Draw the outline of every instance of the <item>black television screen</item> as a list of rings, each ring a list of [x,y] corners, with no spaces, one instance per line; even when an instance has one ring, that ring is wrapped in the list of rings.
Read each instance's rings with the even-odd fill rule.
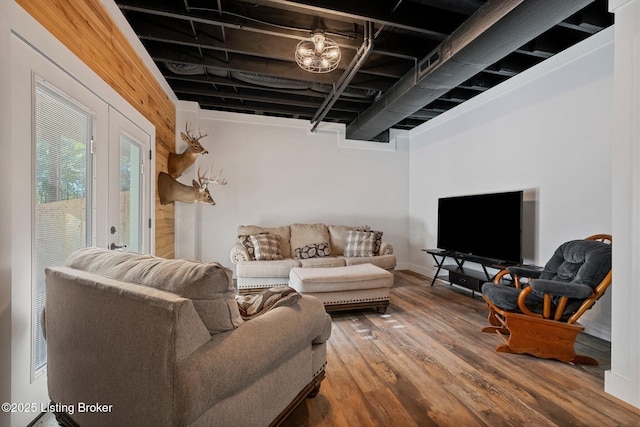
[[[508,192],[442,198],[438,199],[438,223],[437,248],[508,263],[522,263],[522,235],[523,191]]]

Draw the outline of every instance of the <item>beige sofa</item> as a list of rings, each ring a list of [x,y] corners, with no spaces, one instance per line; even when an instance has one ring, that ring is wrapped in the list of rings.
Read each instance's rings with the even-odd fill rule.
[[[239,292],[250,292],[282,284],[288,284],[290,270],[295,267],[309,268],[318,267],[337,267],[369,263],[391,271],[397,266],[392,244],[380,240],[382,233],[373,231],[367,226],[358,227],[338,225],[312,224],[292,224],[278,227],[242,226],[237,227],[238,240],[231,249],[230,258],[236,269],[237,288]],[[260,260],[256,259],[252,240],[263,234],[278,236],[280,254],[279,259]],[[302,251],[304,248],[312,248],[311,255]],[[374,240],[373,250],[369,247],[371,243],[369,237]],[[379,234],[362,239],[368,233]],[[354,239],[361,239],[357,241],[365,246],[354,244]]]
[[[250,320],[243,320],[238,310],[230,270],[216,263],[205,264],[88,248],[74,253],[64,266],[46,269],[46,303],[43,322],[48,348],[48,389],[51,400],[64,412],[55,416],[64,423],[86,426],[257,426],[278,425],[305,397],[318,391],[326,362],[326,343],[331,331],[331,321],[320,301],[313,297],[303,296],[293,304],[275,308]],[[86,404],[96,405],[100,411],[88,411]]]

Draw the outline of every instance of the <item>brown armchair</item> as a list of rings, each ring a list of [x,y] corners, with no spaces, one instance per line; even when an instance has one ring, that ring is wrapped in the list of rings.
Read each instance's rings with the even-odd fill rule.
[[[576,355],[574,348],[575,338],[585,329],[577,321],[604,293],[611,283],[611,235],[598,234],[585,239],[567,242],[560,246],[543,269],[517,266],[507,268],[496,275],[494,282],[485,283],[482,288],[483,296],[489,307],[489,321],[492,326],[484,328],[483,332],[497,333],[505,343],[495,349],[499,352],[529,354],[542,358],[556,359],[565,362],[598,365],[597,361],[592,357]],[[506,275],[513,279],[508,283],[503,283]],[[522,282],[522,278],[527,278],[528,282]]]

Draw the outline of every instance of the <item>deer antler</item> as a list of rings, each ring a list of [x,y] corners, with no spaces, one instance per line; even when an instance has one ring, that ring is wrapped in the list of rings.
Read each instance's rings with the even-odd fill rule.
[[[227,182],[226,178],[222,178],[222,174],[223,170],[222,168],[220,171],[215,177],[211,178],[209,176],[211,175],[213,168],[213,162],[202,178],[205,181],[205,185],[209,183],[211,183],[221,185],[227,185],[228,181]],[[200,176],[199,167],[198,170],[198,178],[200,181]]]
[[[189,141],[186,139],[190,139],[192,143],[193,141],[197,142],[201,139],[209,135],[207,134],[202,134],[200,130],[198,130],[198,135],[197,137],[193,135],[194,130],[190,129],[192,123],[188,122],[187,122],[185,126],[185,130],[186,134],[185,133],[181,133],[182,138],[188,143]]]
[[[222,168],[219,173],[212,179],[209,180],[210,183],[221,185],[227,185],[228,182],[226,178],[222,178],[222,174],[223,170]]]
[[[205,188],[209,181],[205,172],[205,175],[203,177],[200,172],[200,168],[198,165],[197,172],[197,182],[201,188]]]

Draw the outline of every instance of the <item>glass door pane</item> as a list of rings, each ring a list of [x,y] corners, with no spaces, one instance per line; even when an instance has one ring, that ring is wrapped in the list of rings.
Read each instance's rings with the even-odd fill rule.
[[[120,244],[125,245],[131,252],[141,252],[141,246],[142,216],[141,218],[143,189],[142,186],[142,148],[134,139],[121,132],[120,137],[120,182],[119,215]]]
[[[108,214],[108,228],[109,234],[107,246],[112,249],[141,253],[149,253],[151,245],[150,239],[151,233],[150,222],[153,199],[151,190],[150,155],[151,138],[149,134],[115,109],[109,108],[109,171],[108,175],[109,189]]]
[[[34,120],[35,139],[34,196],[34,252],[32,294],[32,308],[34,329],[32,346],[33,370],[34,376],[46,366],[46,343],[43,337],[39,318],[45,303],[45,288],[44,273],[45,267],[64,264],[67,257],[75,250],[89,245],[91,234],[91,141],[93,117],[91,112],[39,79],[35,85]]]

